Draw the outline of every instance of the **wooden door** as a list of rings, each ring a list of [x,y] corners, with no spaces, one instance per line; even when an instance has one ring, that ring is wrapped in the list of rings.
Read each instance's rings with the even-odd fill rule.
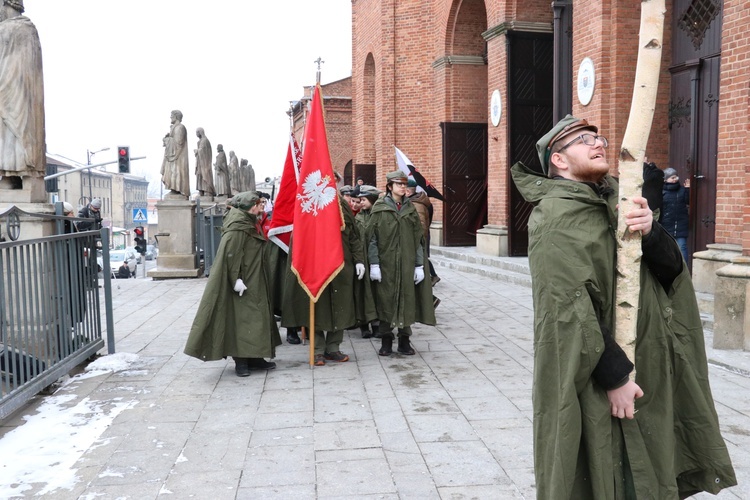
[[[674,0],[672,27],[671,93],[669,107],[670,151],[670,164],[661,166],[675,168],[681,180],[691,179],[690,228],[688,243],[688,252],[691,257],[694,252],[705,250],[707,244],[714,242],[715,230],[718,133],[718,117],[721,50],[722,4],[721,0]]]
[[[376,165],[372,164],[355,164],[355,179],[361,176],[365,185],[378,186],[376,175]],[[385,179],[383,179],[382,185],[386,184],[385,183]]]
[[[520,161],[528,167],[541,171],[541,166],[536,149],[536,142],[553,127],[553,74],[554,44],[552,35],[543,33],[514,33],[509,36],[510,65],[509,70],[509,148],[510,166]],[[528,220],[533,206],[524,200],[517,189],[508,172],[510,213],[509,234],[509,255],[514,256],[528,255]]]
[[[441,123],[443,151],[443,194],[445,198],[443,214],[444,246],[474,246],[476,242],[476,231],[487,223],[487,123]]]

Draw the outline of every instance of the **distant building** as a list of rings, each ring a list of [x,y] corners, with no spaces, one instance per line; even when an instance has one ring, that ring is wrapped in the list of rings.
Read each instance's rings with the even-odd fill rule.
[[[342,175],[346,184],[352,184],[353,177],[352,164],[352,109],[351,76],[321,86],[323,106],[325,113],[326,129],[333,170]],[[309,107],[312,97],[313,86],[304,88],[304,94],[301,99],[292,103],[291,110],[287,113],[292,115],[293,129],[296,140],[302,146],[306,121],[309,114]]]
[[[127,245],[133,240],[129,230],[138,225],[146,226],[148,222],[137,223],[133,221],[133,209],[139,209],[148,214],[148,201],[147,197],[148,181],[143,177],[91,168],[91,169],[73,172],[56,178],[56,191],[49,192],[55,184],[47,180],[47,188],[50,202],[67,201],[79,210],[95,197],[102,200],[102,222],[104,227],[115,228],[118,233],[125,235],[123,242]],[[75,165],[47,155],[47,174],[73,170]]]

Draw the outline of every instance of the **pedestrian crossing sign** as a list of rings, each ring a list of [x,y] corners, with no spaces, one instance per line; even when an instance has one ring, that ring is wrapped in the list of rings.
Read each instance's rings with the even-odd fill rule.
[[[143,209],[133,209],[133,222],[147,222],[148,219]]]

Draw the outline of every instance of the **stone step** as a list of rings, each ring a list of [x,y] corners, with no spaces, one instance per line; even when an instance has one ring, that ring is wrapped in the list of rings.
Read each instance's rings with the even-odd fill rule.
[[[456,260],[478,265],[497,268],[507,270],[516,273],[530,275],[528,257],[504,257],[481,254],[476,251],[476,247],[431,247],[431,256],[439,256],[448,259]]]
[[[527,257],[503,257],[478,254],[475,247],[439,247],[431,246],[431,260],[434,266],[447,268],[476,274],[531,288],[531,280],[529,266]],[[703,329],[713,330],[714,318],[714,295],[709,293],[696,292]]]
[[[702,323],[704,330],[713,330],[714,316],[714,298],[713,294],[702,292],[696,292],[696,296],[699,308]]]
[[[532,283],[528,265],[528,259],[524,257],[500,257],[477,254],[474,247],[432,247],[430,259],[435,266],[471,273],[530,288]]]

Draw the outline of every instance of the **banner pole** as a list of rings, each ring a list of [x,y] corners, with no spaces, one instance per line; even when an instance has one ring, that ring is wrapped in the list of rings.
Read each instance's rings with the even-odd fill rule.
[[[310,297],[309,308],[310,321],[309,336],[308,334],[310,347],[309,350],[309,361],[311,369],[314,365],[315,332],[314,326],[315,314],[315,304]]]

